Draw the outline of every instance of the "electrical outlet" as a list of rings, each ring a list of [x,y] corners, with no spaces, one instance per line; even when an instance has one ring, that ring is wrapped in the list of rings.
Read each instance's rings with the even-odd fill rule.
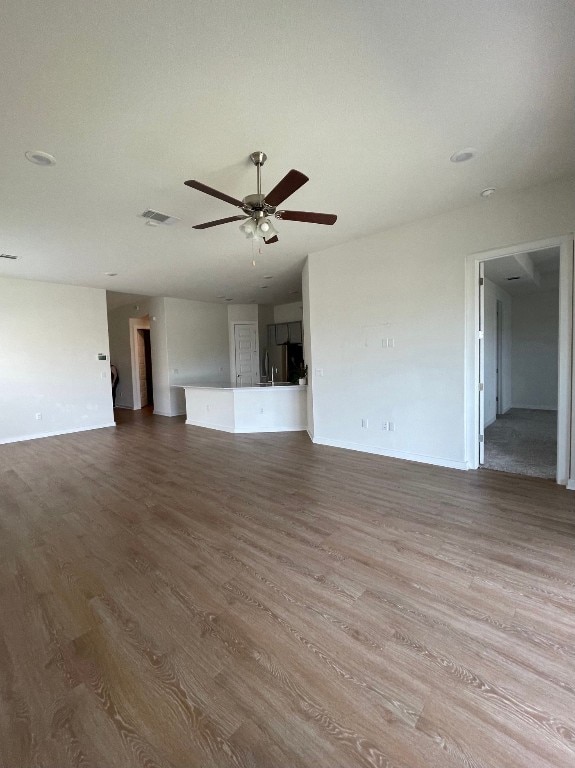
[[[315,375],[319,377],[323,377],[324,373],[324,372],[323,368],[316,368],[315,371]]]
[[[362,428],[364,429],[368,429],[368,419],[366,418],[362,418],[361,423]]]
[[[264,414],[264,408],[262,407],[260,407],[260,414]]]
[[[388,422],[388,431],[393,432],[395,431],[395,426],[394,422],[390,422],[392,421]]]
[[[37,421],[38,420],[42,420],[42,413],[36,413],[35,417]]]
[[[394,338],[387,338],[386,340],[386,344],[387,348],[394,348],[395,345]]]

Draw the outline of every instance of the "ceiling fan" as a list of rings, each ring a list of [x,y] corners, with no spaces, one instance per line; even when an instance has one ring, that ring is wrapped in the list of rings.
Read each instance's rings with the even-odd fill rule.
[[[195,180],[186,180],[185,185],[222,200],[242,210],[245,215],[237,215],[196,225],[193,229],[204,229],[235,221],[244,220],[240,228],[247,238],[262,238],[267,245],[278,242],[278,233],[270,219],[271,215],[278,219],[329,225],[333,225],[337,219],[336,215],[332,214],[287,210],[278,210],[276,208],[310,179],[302,173],[294,169],[290,170],[282,180],[265,196],[261,191],[261,168],[268,157],[262,152],[252,152],[250,158],[257,169],[257,193],[246,196],[243,200],[239,200]]]

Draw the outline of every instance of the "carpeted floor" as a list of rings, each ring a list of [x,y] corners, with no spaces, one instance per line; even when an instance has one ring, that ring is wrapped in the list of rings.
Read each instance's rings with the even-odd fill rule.
[[[485,430],[485,468],[545,478],[555,478],[557,458],[557,411],[511,409],[505,414],[497,417],[496,421]]]

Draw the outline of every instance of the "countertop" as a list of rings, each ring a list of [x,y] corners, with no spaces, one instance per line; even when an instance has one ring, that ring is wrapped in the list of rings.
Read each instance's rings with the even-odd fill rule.
[[[306,389],[308,385],[296,385],[284,382],[279,382],[275,383],[264,383],[250,386],[234,385],[230,383],[202,383],[183,385],[176,385],[184,389],[206,389],[229,390],[268,390],[277,389],[302,390]]]

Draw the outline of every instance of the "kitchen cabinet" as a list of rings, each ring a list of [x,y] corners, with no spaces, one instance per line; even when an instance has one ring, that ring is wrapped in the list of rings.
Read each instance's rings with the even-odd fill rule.
[[[283,345],[289,343],[300,344],[303,342],[302,323],[301,321],[294,321],[286,323],[278,323],[267,327],[272,330],[269,334],[269,339],[274,341],[276,345]]]
[[[289,323],[279,323],[275,325],[275,341],[276,345],[281,345],[289,343]]]
[[[288,339],[289,343],[294,343],[301,344],[303,340],[302,337],[302,322],[300,321],[288,322]]]
[[[302,345],[303,337],[301,320],[283,323],[271,324],[267,326],[268,331],[267,338],[268,343],[267,350],[269,361],[268,378],[271,378],[271,369],[274,368],[274,381],[289,381],[294,373],[299,370],[303,362],[303,350]]]

